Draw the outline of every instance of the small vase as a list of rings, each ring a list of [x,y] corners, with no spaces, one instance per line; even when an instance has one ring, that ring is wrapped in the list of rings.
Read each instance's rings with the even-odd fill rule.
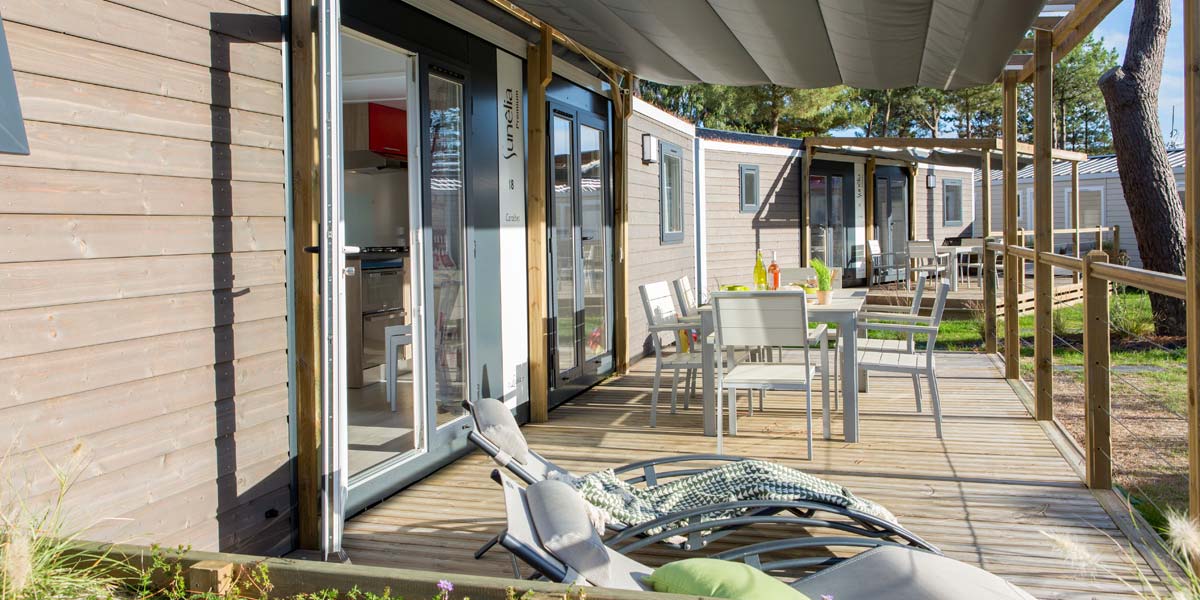
[[[826,305],[830,304],[832,291],[830,290],[817,290],[817,303],[821,305]]]

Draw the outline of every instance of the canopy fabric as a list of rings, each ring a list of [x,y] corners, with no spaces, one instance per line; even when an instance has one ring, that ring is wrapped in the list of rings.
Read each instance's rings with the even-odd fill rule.
[[[734,85],[775,84],[788,87],[817,88],[842,84],[861,88],[882,89],[918,86],[951,90],[994,82],[1041,9],[1045,0],[515,0],[517,5],[584,45],[647,80],[672,84],[703,82]]]

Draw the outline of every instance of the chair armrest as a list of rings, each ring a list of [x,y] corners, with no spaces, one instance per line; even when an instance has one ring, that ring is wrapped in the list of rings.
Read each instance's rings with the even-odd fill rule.
[[[868,304],[867,304],[859,315],[874,313],[896,313],[909,314],[911,307],[903,305]]]
[[[863,327],[865,329],[880,331],[890,331],[903,333],[924,334],[935,334],[939,331],[937,327],[925,325],[913,325],[890,323],[870,323]]]
[[[648,331],[652,333],[675,332],[692,328],[696,323],[676,322],[678,323],[673,323],[648,326]]]
[[[859,320],[876,321],[893,321],[929,325],[932,321],[932,317],[900,313],[881,313],[859,312]]]
[[[822,323],[810,328],[808,335],[808,340],[810,344],[814,343],[820,340],[820,337],[827,334],[829,329],[828,325]]]

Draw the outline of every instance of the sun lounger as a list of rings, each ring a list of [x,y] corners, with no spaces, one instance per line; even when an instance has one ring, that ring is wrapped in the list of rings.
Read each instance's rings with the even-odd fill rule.
[[[606,524],[617,533],[606,542],[625,553],[657,542],[693,552],[743,526],[769,524],[831,529],[870,539],[886,540],[937,552],[935,547],[900,526],[886,509],[853,496],[848,490],[784,466],[737,457],[710,455],[684,455],[644,461],[580,477],[558,466],[531,449],[507,406],[495,399],[482,399],[466,403],[476,425],[468,437],[497,463],[530,485],[546,480],[568,481],[583,490],[592,504],[604,512]],[[737,482],[737,476],[764,478],[762,489],[736,490],[742,494],[721,492],[720,497],[736,499],[718,503],[698,502],[686,495],[689,489],[705,492]],[[679,506],[681,510],[654,510],[657,503]],[[715,466],[687,466],[689,462],[719,463]],[[609,497],[626,498],[624,503],[606,502]],[[479,556],[490,548],[495,539],[479,551]],[[794,496],[786,495],[789,489],[796,489]],[[731,474],[722,471],[743,471]]]
[[[978,600],[1032,600],[1032,596],[995,575],[941,555],[882,540],[853,537],[808,537],[765,542],[724,552],[711,558],[742,561],[769,573],[822,566],[826,568],[791,582],[791,586],[813,599],[828,595],[841,600],[888,598],[892,600],[934,600],[970,598]],[[586,515],[586,501],[567,484],[552,480],[540,481],[523,490],[517,482],[496,472],[494,476],[501,480],[505,499],[507,527],[498,537],[498,543],[540,575],[554,582],[633,590],[650,590],[644,580],[654,569],[606,546]],[[810,557],[796,558],[795,549],[866,548],[851,558],[839,558],[831,552],[820,552]],[[779,560],[771,560],[772,554],[785,552]],[[522,577],[514,562],[515,576]]]

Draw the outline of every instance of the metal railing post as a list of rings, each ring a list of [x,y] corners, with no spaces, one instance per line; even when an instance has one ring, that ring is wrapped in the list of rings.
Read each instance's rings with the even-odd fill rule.
[[[1108,254],[1101,250],[1093,250],[1084,257],[1082,276],[1084,288],[1084,330],[1083,334],[1084,356],[1086,463],[1087,485],[1092,489],[1111,489],[1112,483],[1110,420],[1110,342],[1108,281],[1092,275],[1092,264],[1108,261]]]

